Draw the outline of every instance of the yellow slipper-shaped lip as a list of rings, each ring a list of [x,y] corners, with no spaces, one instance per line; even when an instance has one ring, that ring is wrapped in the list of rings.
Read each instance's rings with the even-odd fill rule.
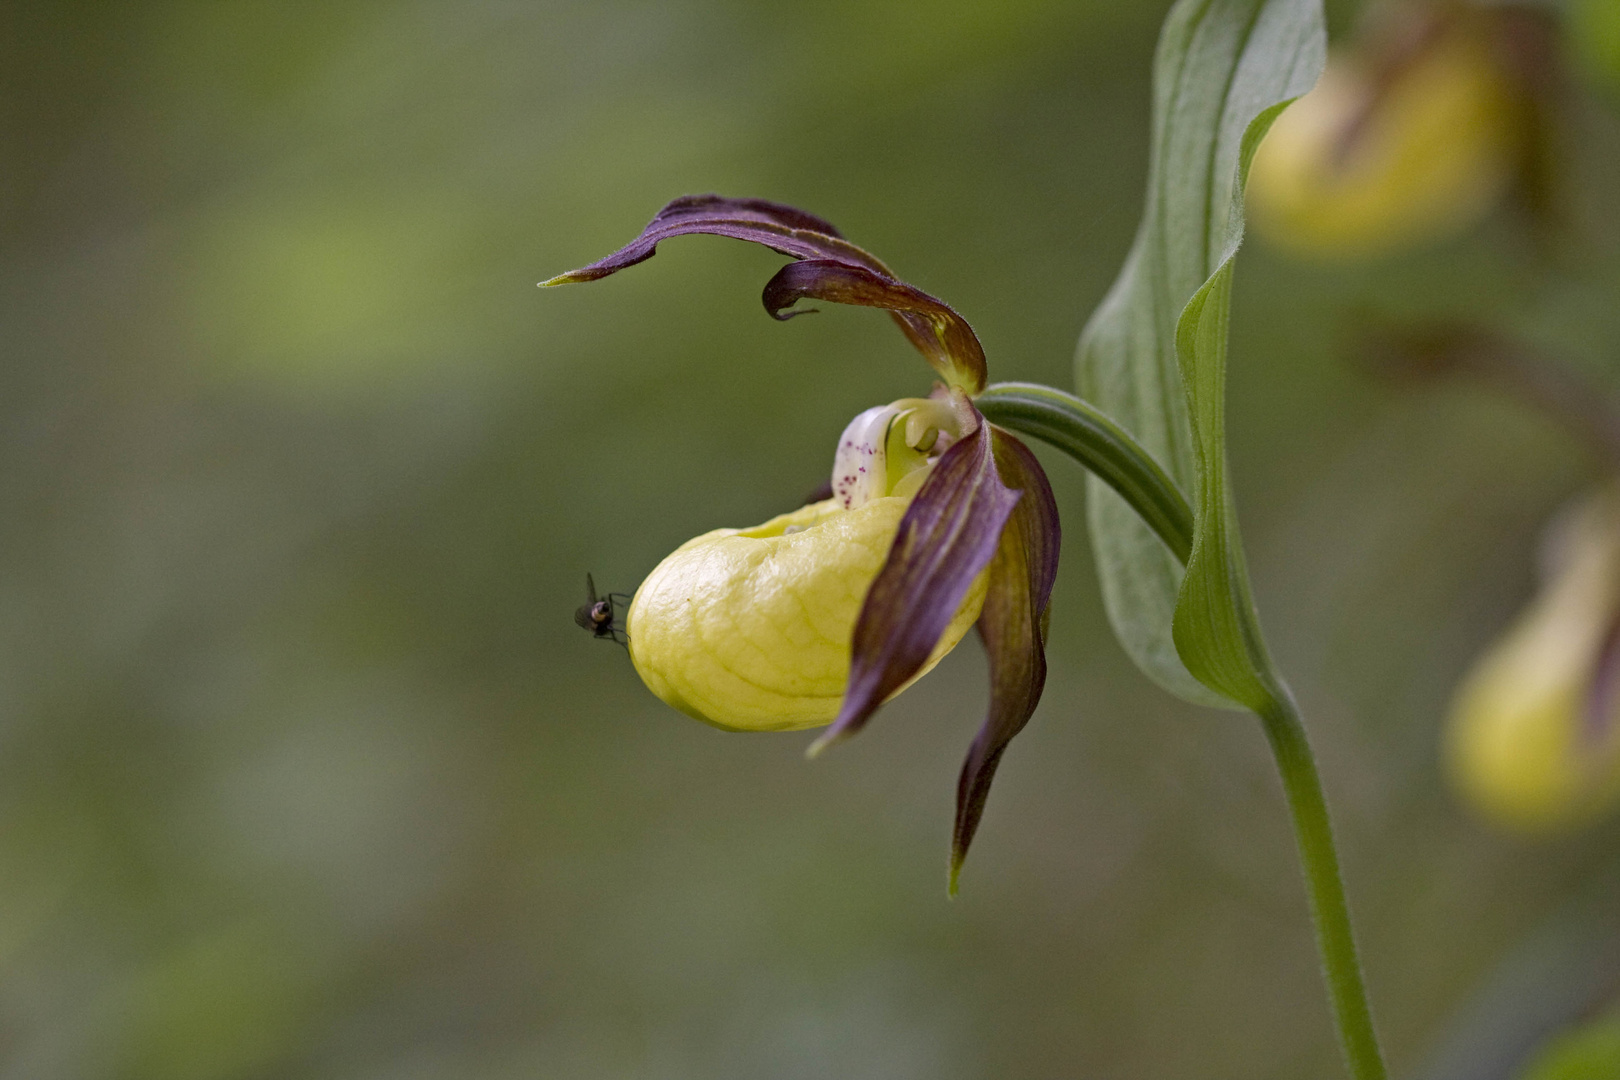
[[[750,529],[718,529],[688,541],[660,563],[635,594],[627,622],[632,661],[649,688],[665,702],[699,720],[730,730],[777,731],[822,726],[836,717],[848,682],[853,631],[868,588],[882,565],[910,499],[884,496],[847,512],[834,500],[814,503]],[[906,685],[928,671],[957,644],[980,615],[986,580],[980,573],[924,667]]]

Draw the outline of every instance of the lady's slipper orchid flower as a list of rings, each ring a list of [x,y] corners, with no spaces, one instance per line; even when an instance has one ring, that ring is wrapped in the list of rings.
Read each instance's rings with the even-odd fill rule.
[[[1483,657],[1456,693],[1448,736],[1449,769],[1458,788],[1479,811],[1509,828],[1527,832],[1555,829],[1588,820],[1620,800],[1620,488],[1610,487],[1582,505],[1556,527],[1549,550],[1547,583],[1516,626]]]
[[[830,497],[749,529],[720,529],[688,541],[662,562],[637,590],[626,623],[632,661],[648,688],[673,707],[716,726],[738,730],[786,730],[832,724],[811,748],[814,752],[861,729],[880,706],[934,666],[975,625],[988,651],[992,683],[989,715],[971,747],[959,778],[951,869],[952,888],[1004,749],[1032,715],[1045,683],[1045,619],[1059,554],[1060,533],[1055,501],[1038,461],[1017,438],[984,420],[971,401],[988,379],[984,352],[969,324],[949,306],[901,280],[821,218],[780,204],[707,195],[678,198],[663,208],[635,241],[604,259],[542,284],[592,281],[650,258],[661,240],[694,232],[758,242],[792,259],[763,288],[768,313],[784,322],[803,298],[885,309],[943,380],[930,396],[866,410],[847,426],[835,454]]]

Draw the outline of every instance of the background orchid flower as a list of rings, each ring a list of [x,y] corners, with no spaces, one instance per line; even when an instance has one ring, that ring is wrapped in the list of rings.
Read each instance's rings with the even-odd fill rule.
[[[1288,107],[1274,124],[1256,153],[1249,178],[1248,203],[1254,230],[1295,254],[1329,261],[1382,256],[1457,233],[1483,218],[1515,184],[1533,209],[1544,196],[1547,89],[1552,27],[1544,14],[1515,7],[1419,2],[1382,8],[1353,47],[1334,53],[1316,87]]]
[[[861,413],[841,437],[832,475],[834,496],[750,529],[720,529],[691,540],[663,561],[638,589],[627,622],[632,661],[649,689],[679,710],[718,726],[743,730],[780,730],[832,724],[812,747],[812,753],[860,730],[881,705],[931,668],[975,624],[989,654],[992,690],[988,716],[969,750],[959,778],[951,867],[952,889],[1004,749],[1032,715],[1045,684],[1045,621],[1061,543],[1056,504],[1034,454],[1010,433],[987,422],[971,402],[988,380],[984,352],[969,324],[947,304],[896,278],[880,260],[849,242],[827,220],[768,201],[704,195],[679,198],[665,206],[634,241],[605,258],[542,284],[597,280],[651,257],[665,238],[704,232],[759,243],[793,259],[768,281],[761,297],[771,317],[786,321],[805,297],[884,309],[943,380],[930,399],[910,399]]]
[[[1484,655],[1456,693],[1448,733],[1448,755],[1452,780],[1471,805],[1496,823],[1524,832],[1546,831],[1585,822],[1612,806],[1620,794],[1620,565],[1620,489],[1608,485],[1554,527],[1544,586],[1513,628]]]

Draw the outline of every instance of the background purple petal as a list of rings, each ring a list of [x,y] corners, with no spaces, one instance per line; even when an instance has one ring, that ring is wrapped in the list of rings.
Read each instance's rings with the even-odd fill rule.
[[[995,462],[1002,479],[1022,493],[1003,531],[990,571],[987,595],[977,626],[989,658],[991,697],[988,717],[973,741],[959,777],[950,869],[950,890],[954,894],[960,869],[979,823],[995,772],[1007,744],[1022,730],[1038,704],[1046,678],[1044,643],[1047,608],[1058,565],[1061,535],[1057,506],[1045,474],[1029,449],[1010,433],[987,424]]]
[[[1004,484],[996,469],[989,424],[984,423],[945,452],[904,515],[887,559],[868,591],[854,633],[850,680],[839,717],[812,747],[812,753],[859,730],[880,705],[896,690],[920,670],[959,607],[970,585],[995,555],[1002,531],[1020,496]]]

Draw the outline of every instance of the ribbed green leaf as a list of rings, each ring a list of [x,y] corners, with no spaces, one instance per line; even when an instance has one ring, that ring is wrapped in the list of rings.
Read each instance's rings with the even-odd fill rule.
[[[1180,0],[1167,19],[1156,54],[1153,140],[1146,203],[1135,243],[1115,284],[1082,335],[1076,363],[1080,393],[1124,426],[1159,462],[1194,505],[1197,531],[1184,582],[1182,564],[1116,493],[1094,477],[1089,482],[1089,521],[1107,608],[1120,642],[1144,671],[1167,689],[1198,704],[1253,707],[1264,698],[1265,657],[1254,622],[1225,468],[1224,381],[1233,258],[1242,238],[1242,180],[1254,148],[1284,104],[1310,88],[1322,68],[1325,46],[1320,0]]]

